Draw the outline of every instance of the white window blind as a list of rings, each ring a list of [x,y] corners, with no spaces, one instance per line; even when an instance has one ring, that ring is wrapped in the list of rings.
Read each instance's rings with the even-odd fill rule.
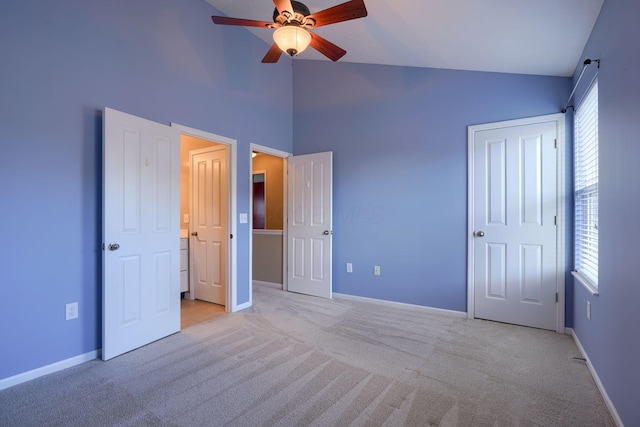
[[[574,181],[575,219],[574,223],[575,241],[575,271],[597,289],[598,283],[598,86],[597,79],[576,111],[575,118],[575,148]]]

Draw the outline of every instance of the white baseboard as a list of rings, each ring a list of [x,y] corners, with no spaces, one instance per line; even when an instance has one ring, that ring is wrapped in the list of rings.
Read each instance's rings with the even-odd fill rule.
[[[283,288],[283,285],[278,283],[262,281],[254,280],[252,282],[253,285],[266,286],[280,290],[284,289]]]
[[[614,421],[618,427],[625,427],[613,403],[609,397],[607,392],[589,358],[573,329],[571,328],[565,328],[566,333],[572,337],[575,343],[586,362],[587,367],[593,378],[605,402]]]
[[[437,308],[406,303],[391,301],[377,299],[338,293],[333,293],[333,297],[341,299],[365,302],[382,305],[399,308],[410,309],[432,314],[436,314],[460,318],[467,318],[467,313],[465,312]]]
[[[0,379],[0,390],[2,390],[37,378],[49,374],[56,372],[99,358],[101,354],[101,350],[96,350],[45,366],[7,378]]]

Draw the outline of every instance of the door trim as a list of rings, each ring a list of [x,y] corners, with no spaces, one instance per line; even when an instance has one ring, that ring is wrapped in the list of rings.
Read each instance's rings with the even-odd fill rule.
[[[473,158],[475,133],[486,130],[520,126],[549,122],[555,122],[557,133],[556,166],[556,201],[557,211],[556,246],[556,279],[558,298],[556,310],[556,332],[565,334],[565,275],[566,255],[565,250],[566,214],[567,200],[565,184],[566,133],[565,114],[558,113],[548,115],[468,126],[468,214],[467,237],[467,318],[474,320],[475,316],[474,249],[473,241],[475,196],[472,190],[475,184],[474,177],[475,172]]]
[[[237,225],[236,221],[237,203],[237,140],[182,125],[172,122],[171,127],[176,128],[181,134],[195,137],[220,144],[226,145],[228,150],[229,173],[229,182],[228,230],[234,237],[230,241],[227,264],[228,269],[227,286],[225,300],[225,308],[226,312],[235,312],[247,307],[247,304],[238,305],[237,298]]]
[[[283,215],[282,246],[283,252],[282,256],[283,262],[282,268],[283,276],[283,282],[282,291],[288,291],[287,270],[287,248],[287,214],[288,193],[287,186],[287,162],[283,162]],[[253,212],[252,184],[253,166],[253,159],[250,154],[254,151],[285,159],[293,155],[287,152],[253,143],[250,143],[249,150],[249,191],[248,195],[249,201],[249,212]],[[253,274],[252,268],[253,254],[253,231],[252,216],[250,213],[249,218],[249,251],[250,257],[248,265],[249,289],[249,305],[252,305],[252,296]]]

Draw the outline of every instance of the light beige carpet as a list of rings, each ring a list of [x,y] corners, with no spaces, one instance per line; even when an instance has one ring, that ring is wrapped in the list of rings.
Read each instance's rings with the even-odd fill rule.
[[[240,313],[224,315],[106,362],[97,360],[0,391],[0,426],[73,426],[217,426],[222,425],[253,426],[610,426],[614,425],[587,369],[570,337],[551,332],[485,321],[461,319],[367,303],[336,299],[330,301],[266,288],[254,289],[254,307]]]

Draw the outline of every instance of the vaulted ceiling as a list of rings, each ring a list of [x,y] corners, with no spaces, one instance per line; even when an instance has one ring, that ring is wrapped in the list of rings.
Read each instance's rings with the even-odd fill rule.
[[[347,54],[340,61],[346,62],[469,70],[559,76],[572,76],[604,0],[365,0],[368,17],[326,26],[313,31],[346,50]],[[205,0],[226,16],[267,21],[271,21],[274,5],[273,0]],[[343,2],[342,0],[303,0],[307,7],[314,13]],[[265,53],[273,42],[271,29],[246,28],[265,41]],[[316,51],[308,48],[298,59],[329,60]]]

